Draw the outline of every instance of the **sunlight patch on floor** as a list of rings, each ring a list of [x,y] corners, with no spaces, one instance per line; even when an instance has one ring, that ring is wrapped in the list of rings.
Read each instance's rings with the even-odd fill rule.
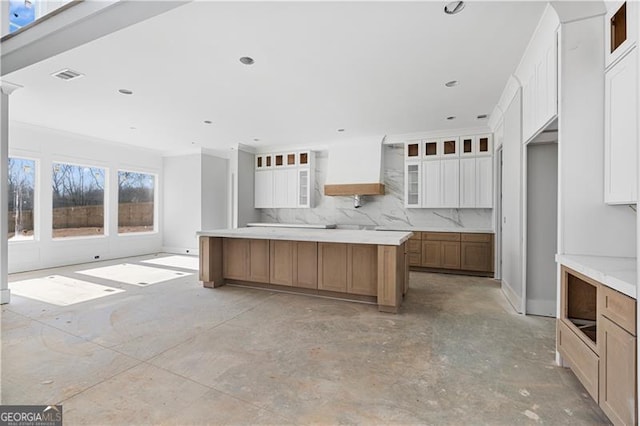
[[[124,292],[125,290],[110,287],[58,275],[53,275],[45,277],[12,282],[8,284],[12,294],[59,306],[66,306],[91,300]]]
[[[145,286],[159,283],[182,277],[194,275],[190,273],[174,271],[161,268],[157,268],[140,265],[130,264],[125,263],[116,265],[78,271],[77,273],[138,286]]]
[[[174,256],[159,257],[154,259],[144,260],[140,263],[145,263],[157,265],[162,266],[182,268],[182,269],[197,270],[199,269],[199,260],[197,256],[188,256],[172,255]]]

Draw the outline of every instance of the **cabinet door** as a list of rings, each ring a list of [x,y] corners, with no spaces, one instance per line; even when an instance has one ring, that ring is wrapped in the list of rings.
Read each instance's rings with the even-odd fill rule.
[[[459,178],[460,159],[449,159],[441,161],[441,177],[442,181],[441,185],[442,189],[442,193],[441,197],[442,201],[441,207],[448,208],[458,208],[460,203],[459,198],[460,191]]]
[[[405,166],[405,207],[409,208],[414,207],[421,207],[421,184],[420,163],[407,163]]]
[[[614,424],[634,425],[636,421],[636,403],[637,399],[635,382],[636,378],[636,338],[603,316],[600,316],[598,325],[600,352],[599,402],[600,406]]]
[[[472,156],[476,155],[477,149],[477,138],[474,136],[464,136],[460,138],[460,157],[468,156]]]
[[[318,242],[295,242],[294,253],[294,286],[314,289],[318,288]]]
[[[336,243],[318,243],[318,289],[345,293],[347,290],[348,264],[348,244]]]
[[[298,187],[298,174],[296,169],[292,168],[273,170],[273,203],[275,208],[293,208],[297,207]]]
[[[535,88],[536,84],[535,79],[536,78],[534,70],[532,70],[528,77],[523,78],[522,93],[522,129],[524,142],[525,141],[529,140],[535,132],[535,115],[536,109]]]
[[[307,208],[311,207],[311,190],[310,169],[308,168],[298,169],[297,186],[297,207]]]
[[[293,283],[293,256],[294,242],[292,241],[278,240],[271,240],[269,244],[270,246],[270,255],[269,259],[270,263],[270,278],[269,282],[272,284],[291,286]]]
[[[436,208],[441,207],[441,197],[442,193],[441,184],[441,161],[437,160],[430,161],[424,161],[422,164],[422,186],[423,191],[422,206],[428,208]]]
[[[269,170],[261,171],[255,171],[254,198],[255,208],[270,208],[274,207],[273,202],[274,190],[273,181],[273,171]]]
[[[441,251],[442,267],[448,269],[460,269],[461,259],[460,251],[461,249],[461,243],[456,242],[443,241],[441,244]]]
[[[462,158],[460,161],[460,208],[476,208],[476,158]]]
[[[236,238],[223,238],[223,277],[229,279],[246,280],[248,275],[249,257],[249,240]]]
[[[378,249],[378,245],[350,244],[349,246],[351,262],[351,267],[350,278],[348,281],[348,293],[354,294],[376,296],[378,284],[377,276],[378,270],[377,265]]]
[[[269,269],[269,240],[249,240],[249,264],[247,280],[257,282],[268,283],[270,278]]]
[[[480,157],[476,159],[475,179],[476,189],[475,193],[476,195],[476,203],[475,207],[480,208],[493,208],[493,157]]]
[[[459,157],[459,137],[450,137],[448,138],[444,138],[439,140],[441,156],[444,157]]]
[[[491,262],[492,264],[491,244],[482,242],[461,242],[461,254],[460,258],[461,260],[460,269],[469,271],[490,272],[492,268]]]
[[[604,201],[609,204],[631,204],[637,202],[637,147],[638,143],[637,124],[638,116],[637,93],[638,82],[637,63],[637,48],[634,48],[630,53],[605,74],[605,188]]]
[[[438,268],[442,268],[442,258],[441,241],[424,241],[423,239],[422,244],[422,253],[421,251],[422,259],[421,266],[426,267]]]

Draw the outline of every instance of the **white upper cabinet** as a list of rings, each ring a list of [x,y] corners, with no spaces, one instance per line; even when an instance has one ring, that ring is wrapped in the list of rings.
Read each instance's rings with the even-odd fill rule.
[[[638,5],[636,1],[605,1],[607,12],[605,16],[605,49],[606,67],[609,67],[621,58],[634,47],[637,41],[638,23]]]
[[[493,157],[480,157],[476,159],[476,203],[475,208],[493,208]]]
[[[421,174],[421,162],[417,161],[415,162],[409,162],[405,163],[404,188],[405,186],[405,207],[410,208],[418,208],[422,206],[422,197],[421,190],[422,186],[420,182]]]
[[[493,182],[492,178],[493,164],[493,138],[491,134],[472,135],[429,139],[406,142],[405,147],[404,204],[406,208],[492,208]]]
[[[605,146],[604,171],[605,190],[604,197],[605,203],[612,204],[633,204],[637,202],[637,160],[638,138],[637,127],[638,121],[638,67],[637,48],[633,48],[605,73]]]
[[[532,63],[522,78],[523,142],[528,141],[547,125],[557,114],[557,65],[557,37],[554,33],[552,41],[548,41],[536,51],[536,56],[532,59]]]
[[[313,153],[308,151],[290,152],[271,154],[257,154],[255,164],[256,168],[255,172],[254,201],[255,208],[308,208],[312,206],[313,183],[312,179],[313,175]]]

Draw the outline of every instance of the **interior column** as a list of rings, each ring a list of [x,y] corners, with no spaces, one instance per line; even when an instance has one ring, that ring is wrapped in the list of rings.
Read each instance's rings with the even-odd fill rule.
[[[9,134],[8,130],[9,126],[9,95],[20,86],[4,81],[0,81],[0,304],[5,304],[10,302],[10,291],[8,287],[8,181],[8,146]]]

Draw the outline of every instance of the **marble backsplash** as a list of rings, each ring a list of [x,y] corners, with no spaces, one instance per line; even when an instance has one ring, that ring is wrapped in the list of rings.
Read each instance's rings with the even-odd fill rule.
[[[342,228],[358,228],[365,229],[377,227],[426,228],[492,229],[492,209],[404,209],[404,147],[401,143],[392,145],[384,145],[383,159],[385,192],[385,196],[363,196],[363,206],[356,209],[353,205],[353,197],[323,196],[323,189],[326,178],[329,154],[325,151],[316,153],[314,192],[314,207],[309,209],[261,209],[261,221],[272,223],[330,223]]]

